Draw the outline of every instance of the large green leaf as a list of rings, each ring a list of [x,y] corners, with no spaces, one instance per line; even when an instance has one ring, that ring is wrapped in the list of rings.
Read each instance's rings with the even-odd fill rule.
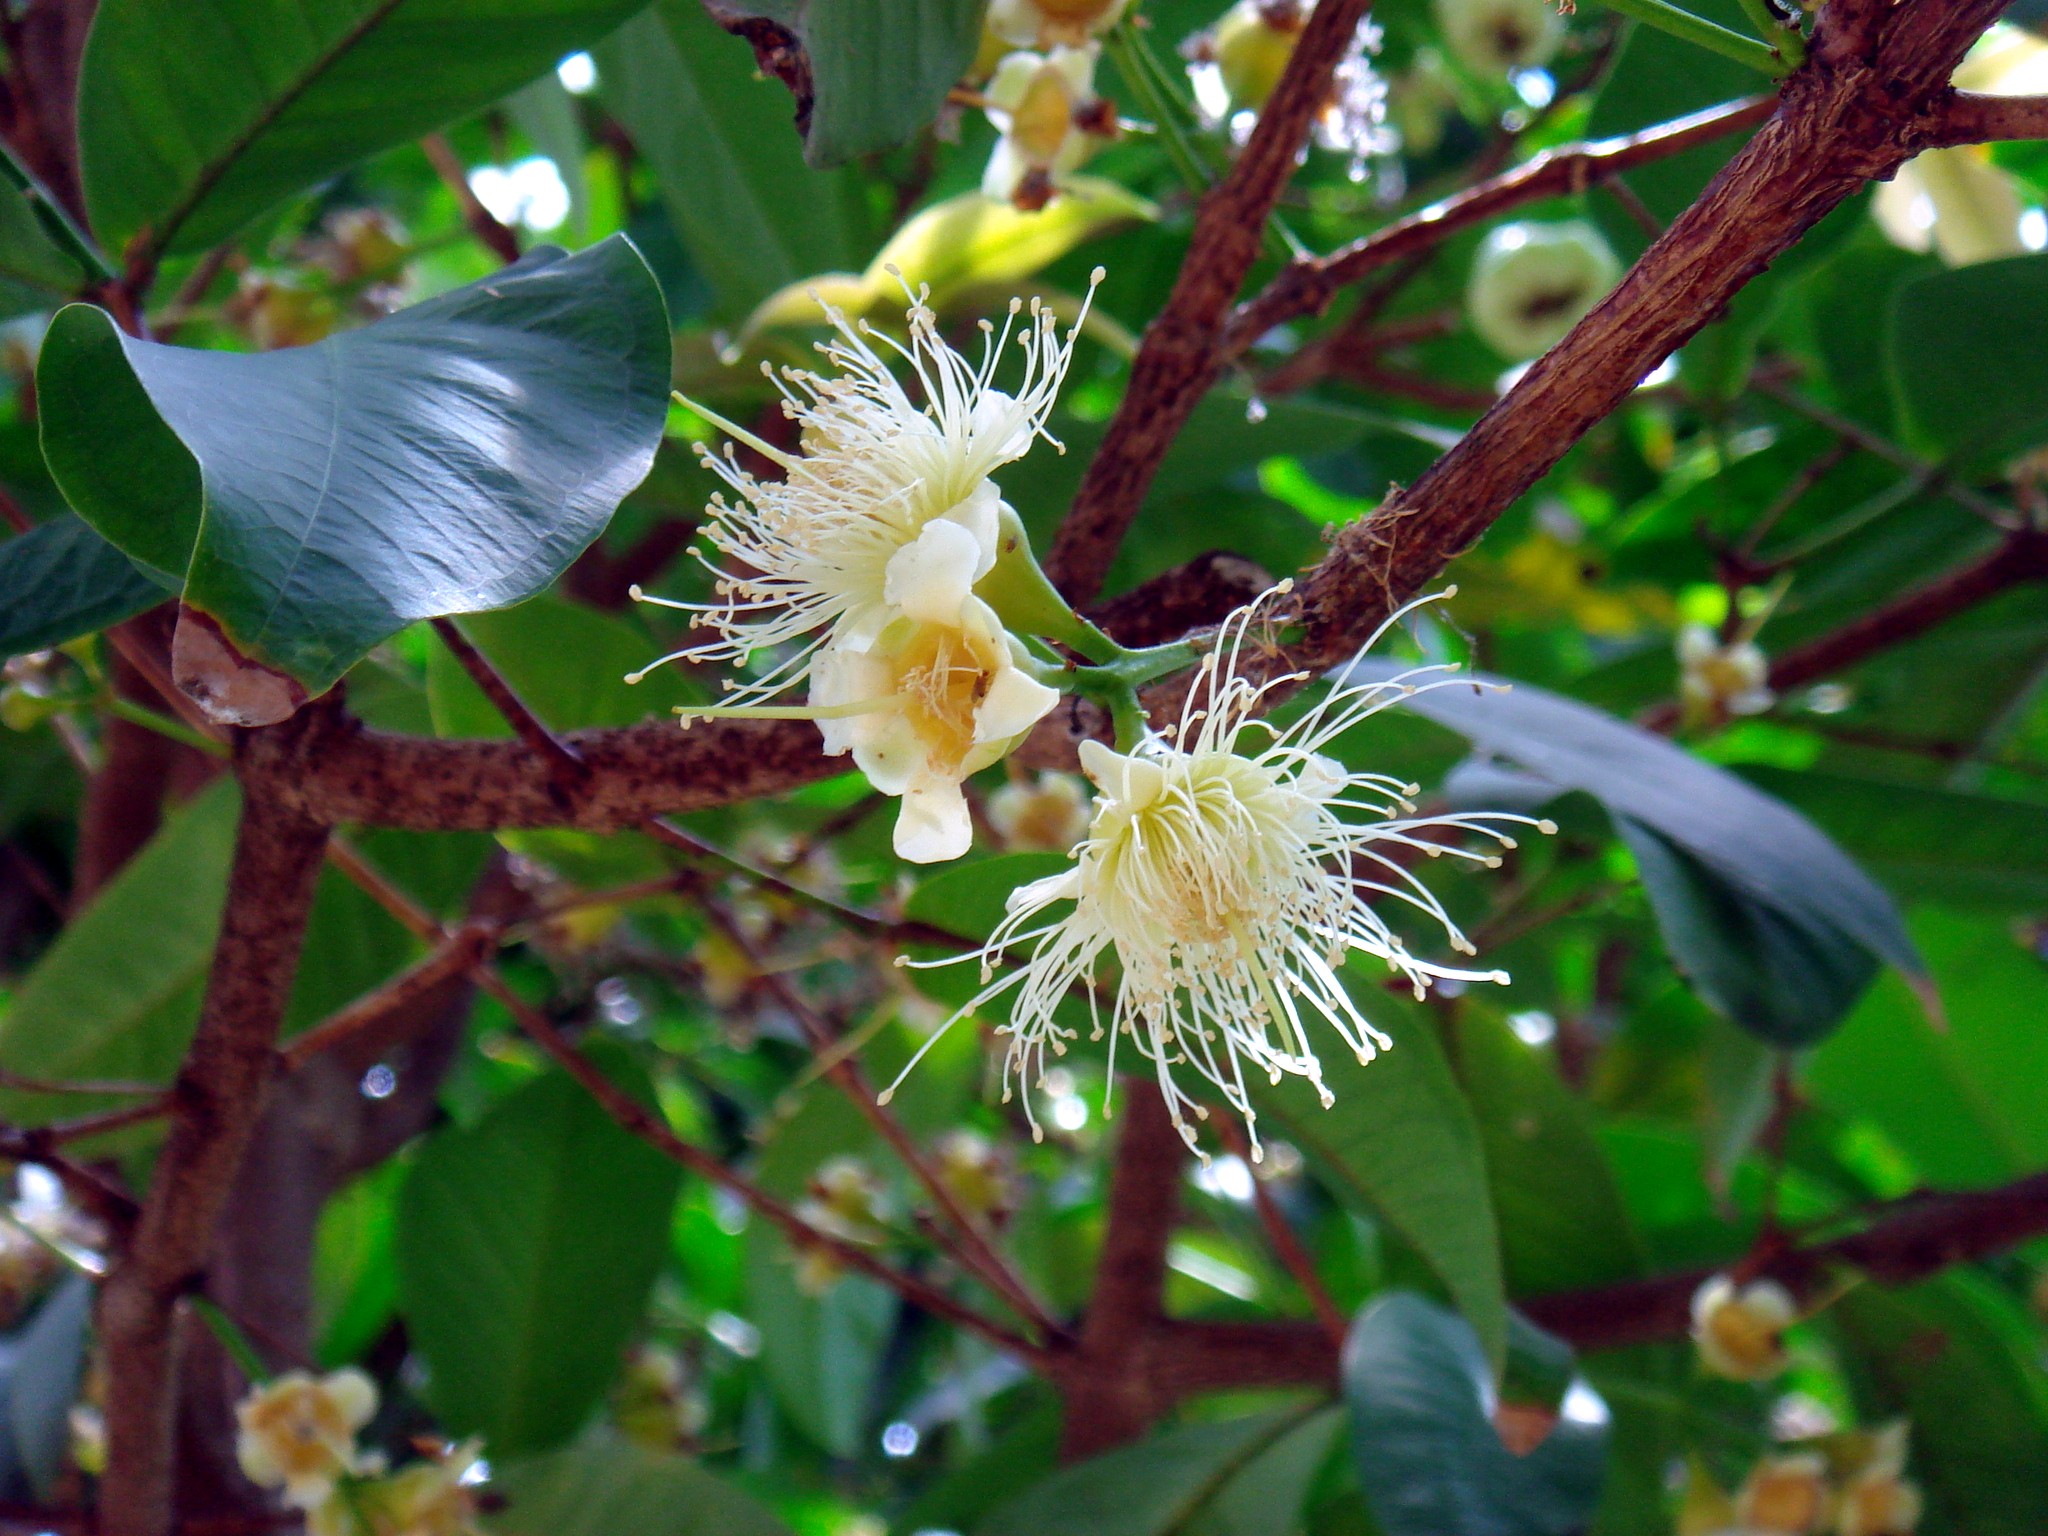
[[[1581,790],[1600,800],[1631,840],[1674,955],[1709,1000],[1743,1025],[1779,1043],[1809,1043],[1837,1024],[1883,960],[1923,986],[1926,974],[1891,898],[1822,832],[1790,807],[1666,740],[1586,705],[1536,687],[1477,676],[1489,688],[1441,688],[1408,697],[1404,706],[1461,733],[1481,752],[1508,758],[1556,790]],[[1359,682],[1386,680],[1402,670],[1400,665],[1369,657],[1354,663],[1350,674]],[[1724,954],[1718,945],[1769,943],[1767,957]],[[1488,773],[1489,787],[1506,780]]]
[[[72,1446],[70,1414],[85,1379],[88,1327],[96,1292],[90,1277],[73,1272],[51,1293],[14,1340],[4,1394],[4,1429],[14,1455],[35,1495],[46,1500],[55,1494]]]
[[[640,8],[642,0],[209,0],[101,0],[79,70],[79,132],[86,200],[94,230],[108,250],[193,251],[226,239],[266,208],[377,151],[402,143],[487,105],[576,50],[590,46]]]
[[[1917,279],[1902,286],[1894,298],[1889,336],[1889,368],[1894,391],[1913,443],[1934,457],[1958,458],[1989,470],[2005,457],[2038,444],[2048,420],[2048,355],[2037,345],[2040,317],[2048,305],[2048,255],[2030,255],[1958,268]]]
[[[819,172],[807,167],[791,126],[787,92],[758,75],[746,43],[723,32],[697,0],[659,0],[595,51],[602,97],[653,169],[664,203],[685,247],[716,293],[719,313],[737,320],[770,293],[809,278],[858,264],[866,252],[858,236],[860,188],[851,171]]]
[[[78,517],[68,513],[0,543],[0,655],[10,655],[60,645],[135,615],[165,598],[167,590]]]
[[[498,1536],[787,1536],[787,1527],[752,1498],[685,1457],[659,1454],[602,1437],[559,1452],[502,1466],[493,1477],[493,1491],[503,1496],[505,1507],[489,1524]]]
[[[594,536],[650,466],[665,417],[670,342],[654,278],[629,243],[617,237],[574,256],[539,250],[500,274],[314,346],[257,354],[191,351],[128,338],[99,309],[73,305],[54,320],[39,365],[46,459],[67,498],[87,521],[137,562],[185,577],[185,603],[213,618],[242,652],[320,692],[376,643],[417,618],[510,605],[543,589]],[[209,680],[185,669],[179,680],[204,693]]]
[[[805,136],[805,155],[812,165],[831,165],[903,143],[930,122],[975,56],[988,0],[753,0],[750,4],[721,0],[720,9],[766,19],[793,31],[804,45],[813,92]]]
[[[0,1017],[0,1065],[20,1075],[44,1079],[131,1079],[169,1081],[196,1021],[199,992],[217,934],[239,805],[233,782],[225,776],[179,812],[63,932],[29,974]],[[38,1124],[132,1101],[0,1093],[0,1117],[14,1124]]]
[[[1836,1323],[1850,1345],[1848,1373],[1872,1419],[1905,1416],[1911,1424],[1910,1473],[1922,1484],[1929,1506],[1926,1536],[2037,1536],[2048,1524],[2048,1383],[2039,1366],[2039,1335],[2012,1301],[1975,1276],[1959,1272],[1899,1293],[1865,1285],[1852,1290],[1836,1309]]]
[[[1353,1442],[1360,1480],[1376,1520],[1387,1536],[1571,1536],[1586,1529],[1604,1479],[1609,1416],[1605,1403],[1583,1382],[1574,1383],[1563,1398],[1561,1420],[1541,1445],[1524,1457],[1504,1448],[1487,1414],[1491,1388],[1486,1361],[1471,1330],[1460,1318],[1415,1295],[1396,1292],[1370,1303],[1351,1328],[1343,1359],[1345,1395],[1353,1416]]]
[[[1499,1244],[1479,1131],[1429,1022],[1383,995],[1368,1000],[1367,1015],[1395,1041],[1392,1048],[1364,1067],[1341,1048],[1323,1052],[1325,1077],[1337,1101],[1326,1111],[1311,1086],[1298,1078],[1257,1090],[1256,1103],[1340,1195],[1382,1218],[1427,1262],[1475,1331],[1496,1371],[1506,1355],[1507,1319]]]
[[[1334,1412],[1283,1410],[1231,1420],[1172,1429],[1060,1471],[998,1509],[976,1527],[975,1536],[1180,1536],[1286,1536],[1297,1528],[1308,1487],[1329,1449],[1337,1421]]]
[[[2048,1164],[2048,1099],[2039,1086],[2048,1079],[2048,1032],[2042,1029],[2042,999],[2048,995],[2048,968],[2005,921],[1929,909],[1916,914],[1914,924],[1949,1006],[1949,1028],[1939,1032],[1928,1024],[1902,986],[1881,984],[1810,1061],[1807,1088],[1831,1111],[1875,1124],[1912,1162],[1920,1177],[1939,1187],[1993,1184]]]
[[[1457,1065],[1480,1130],[1508,1284],[1515,1295],[1537,1295],[1623,1280],[1642,1273],[1643,1255],[1612,1172],[1591,1127],[1587,1105],[1560,1080],[1549,1061],[1516,1037],[1498,1015],[1469,1005],[1460,1011],[1457,1024]]]
[[[423,1147],[400,1196],[396,1242],[401,1313],[428,1374],[426,1397],[451,1432],[484,1434],[495,1456],[513,1456],[550,1449],[572,1437],[601,1399],[637,1326],[666,1247],[668,1220],[681,1177],[676,1166],[614,1123],[573,1079],[554,1073],[501,1098],[474,1127],[444,1129]]]

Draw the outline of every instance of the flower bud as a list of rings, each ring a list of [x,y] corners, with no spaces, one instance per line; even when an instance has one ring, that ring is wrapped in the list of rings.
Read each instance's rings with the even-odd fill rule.
[[[880,1247],[891,1235],[887,1222],[887,1193],[881,1182],[862,1160],[851,1156],[837,1156],[820,1165],[809,1182],[807,1196],[796,1205],[796,1214],[812,1227],[843,1242],[866,1248]],[[837,1280],[842,1269],[836,1257],[823,1248],[811,1247],[799,1254],[798,1283],[808,1294],[820,1294]]]
[[[329,1500],[338,1480],[362,1467],[354,1438],[375,1414],[378,1396],[374,1383],[359,1370],[347,1369],[318,1378],[304,1371],[289,1372],[251,1390],[236,1406],[238,1462],[246,1476],[260,1487],[282,1489],[286,1504],[307,1511]]]
[[[1715,1275],[1701,1286],[1692,1300],[1692,1334],[1704,1366],[1713,1373],[1737,1381],[1758,1381],[1780,1374],[1789,1362],[1782,1336],[1798,1315],[1791,1294],[1775,1281],[1760,1280],[1738,1289],[1727,1275]]]
[[[1007,783],[990,795],[986,809],[988,820],[1010,850],[1065,853],[1087,834],[1091,810],[1085,786],[1072,775],[1048,772],[1037,775],[1033,780]]]
[[[673,1349],[651,1344],[637,1347],[629,1357],[614,1398],[614,1416],[623,1436],[656,1452],[673,1452],[687,1447],[708,1421],[708,1407],[687,1361]]]
[[[1306,20],[1307,7],[1294,0],[1241,0],[1218,21],[1208,47],[1233,109],[1255,111],[1264,107],[1282,77]]]
[[[986,33],[1014,47],[1042,50],[1061,45],[1076,47],[1109,30],[1121,17],[1130,0],[990,0],[985,23]]]
[[[1518,69],[1542,66],[1556,54],[1567,29],[1563,15],[1547,0],[1434,0],[1433,10],[1445,42],[1455,58],[1475,73],[1496,78]]]
[[[1917,1486],[1888,1468],[1871,1467],[1853,1477],[1843,1488],[1835,1525],[1836,1536],[1913,1536],[1923,1512],[1923,1499]]]
[[[1960,146],[1926,151],[1901,166],[1890,182],[1880,186],[1872,205],[1873,215],[1889,240],[1905,249],[1921,252],[1933,250],[1947,266],[1956,267],[2027,253],[2018,228],[2025,208],[2015,178],[1992,163],[1985,146]]]
[[[1502,356],[1514,362],[1533,358],[1560,341],[1618,280],[1622,266],[1598,230],[1583,220],[1552,223],[1518,222],[1495,227],[1481,244],[1468,283],[1467,308],[1474,330]]]
[[[1681,666],[1681,699],[1689,722],[1696,723],[1723,716],[1743,716],[1765,712],[1777,698],[1768,683],[1769,667],[1767,659],[1755,642],[1741,638],[1723,643],[1708,625],[1690,624],[1681,629],[1676,647]]]
[[[1763,1458],[1752,1470],[1737,1494],[1735,1504],[1739,1528],[1752,1536],[1810,1536],[1821,1531],[1829,1514],[1830,1494],[1825,1459],[1814,1453],[1800,1453],[1795,1455]]]
[[[998,1226],[1014,1211],[1017,1201],[1015,1172],[1009,1157],[986,1137],[969,1129],[957,1129],[946,1134],[936,1145],[938,1175],[950,1191],[971,1212]]]

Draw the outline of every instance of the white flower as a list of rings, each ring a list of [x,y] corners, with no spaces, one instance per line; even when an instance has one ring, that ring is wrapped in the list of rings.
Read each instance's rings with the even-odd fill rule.
[[[958,605],[951,623],[904,613],[865,648],[842,642],[825,648],[813,666],[811,701],[829,755],[849,753],[877,791],[903,799],[894,831],[894,851],[908,861],[926,863],[958,858],[971,846],[972,822],[961,784],[966,777],[995,762],[1058,702],[1059,694],[1022,669],[1028,656],[985,603],[971,596]]]
[[[1015,52],[1001,61],[983,93],[986,114],[1000,136],[983,176],[982,191],[986,197],[1032,211],[1044,207],[1067,176],[1079,168],[1114,131],[1114,115],[1093,90],[1093,75],[1098,51],[1095,44],[1078,47],[1056,46],[1047,54]]]
[[[1901,1420],[1872,1435],[1870,1455],[1842,1486],[1834,1527],[1836,1536],[1913,1536],[1924,1513],[1924,1502],[1918,1486],[1903,1476],[1907,1449],[1908,1425]]]
[[[1293,724],[1278,730],[1252,717],[1268,692],[1303,675],[1255,685],[1239,675],[1243,651],[1267,597],[1226,620],[1175,731],[1147,736],[1129,755],[1085,742],[1081,762],[1099,791],[1090,831],[1071,869],[1012,892],[1007,917],[979,954],[984,982],[1007,949],[1030,944],[1029,961],[983,990],[956,1018],[1014,989],[1004,1096],[1017,1076],[1034,1082],[1074,1034],[1054,1017],[1069,989],[1090,984],[1107,951],[1122,968],[1109,1021],[1112,1071],[1117,1037],[1126,1036],[1152,1067],[1175,1122],[1192,1147],[1195,1135],[1182,1111],[1207,1112],[1175,1082],[1174,1068],[1188,1065],[1252,1125],[1245,1064],[1277,1083],[1287,1073],[1307,1077],[1330,1103],[1305,1014],[1328,1025],[1362,1063],[1390,1044],[1357,1010],[1336,971],[1350,950],[1374,956],[1406,976],[1420,997],[1435,978],[1506,981],[1504,972],[1455,969],[1415,957],[1369,903],[1380,896],[1412,905],[1443,926],[1454,949],[1472,946],[1402,859],[1437,854],[1498,862],[1438,840],[1449,829],[1470,829],[1513,847],[1497,824],[1530,818],[1486,815],[1411,816],[1414,788],[1382,775],[1350,771],[1322,749],[1376,711],[1434,683],[1410,683],[1424,668],[1383,684],[1340,683]],[[1105,1029],[1089,987],[1097,1039]]]
[[[697,604],[633,595],[693,613],[719,636],[657,660],[736,664],[796,647],[734,695],[738,702],[770,699],[803,684],[818,648],[833,640],[868,645],[908,602],[920,615],[948,619],[996,559],[1002,498],[990,475],[1042,438],[1081,323],[1060,339],[1053,314],[1033,299],[1024,325],[1015,324],[1025,306],[1016,300],[1000,334],[985,322],[983,357],[974,365],[944,342],[921,289],[909,305],[907,346],[820,304],[839,336],[819,348],[836,371],[831,377],[787,369],[780,380],[786,413],[799,425],[801,453],[789,454],[699,406],[699,413],[785,471],[781,481],[763,481],[739,465],[732,453],[701,455],[739,499],[714,498],[706,540],[728,568],[713,565],[719,601]],[[1014,333],[1025,364],[1014,394],[994,387],[994,373]],[[874,342],[910,364],[922,403],[912,399]]]
[[[1753,1468],[1736,1496],[1735,1505],[1739,1528],[1753,1536],[1811,1536],[1823,1529],[1832,1499],[1825,1461],[1819,1454],[1809,1453],[1763,1458]]]
[[[1902,165],[1891,180],[1878,186],[1871,212],[1888,239],[1903,249],[1919,252],[1935,251],[1946,266],[1957,267],[2027,253],[2019,228],[2026,208],[2014,176],[1993,164],[1985,146],[1962,146],[1927,150]]]
[[[1042,49],[1061,44],[1077,46],[1113,27],[1127,7],[1130,0],[991,0],[984,25],[989,33],[1018,48]]]
[[[1681,629],[1676,646],[1681,666],[1681,700],[1693,716],[1729,715],[1740,716],[1762,713],[1771,707],[1777,697],[1768,684],[1769,663],[1753,640],[1737,639],[1723,643],[1710,627],[1691,623]]]
[[[1506,359],[1517,362],[1535,357],[1560,341],[1621,277],[1621,265],[1599,230],[1581,219],[1552,223],[1520,221],[1495,227],[1483,241],[1475,258],[1467,290],[1467,311],[1475,332]]]
[[[1703,1365],[1713,1373],[1735,1381],[1759,1381],[1781,1373],[1789,1362],[1782,1335],[1797,1319],[1797,1306],[1789,1291],[1773,1280],[1759,1280],[1738,1288],[1728,1276],[1717,1273],[1699,1287],[1691,1303],[1692,1334]]]
[[[330,1499],[338,1480],[362,1468],[354,1437],[375,1414],[378,1396],[374,1383],[359,1370],[345,1369],[318,1379],[304,1371],[291,1371],[251,1390],[236,1406],[238,1462],[246,1476],[259,1486],[282,1489],[287,1505],[308,1511]]]

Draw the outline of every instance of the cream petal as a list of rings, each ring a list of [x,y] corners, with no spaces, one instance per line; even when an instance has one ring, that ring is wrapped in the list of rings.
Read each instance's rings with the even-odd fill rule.
[[[978,551],[973,576],[976,582],[993,568],[1000,545],[1002,515],[1005,505],[995,484],[984,479],[961,501],[940,515],[941,519],[965,529],[975,540]],[[1013,432],[1005,442],[1003,458],[1019,457],[1030,446],[1029,434],[1027,430]],[[981,433],[983,413],[981,402],[977,402],[973,415],[973,432]],[[1006,413],[1015,413],[1018,409],[1010,396],[1000,395]]]
[[[990,0],[985,20],[986,30],[1000,40],[1025,48],[1035,45],[1041,25],[1041,13],[1033,0]]]
[[[965,797],[958,783],[934,776],[904,791],[893,835],[893,847],[898,856],[915,863],[935,863],[957,858],[969,851],[972,843],[972,822]]]
[[[997,141],[983,176],[981,187],[983,195],[993,201],[1009,203],[1031,167],[1005,132]],[[991,120],[996,121],[996,114],[990,113]],[[998,121],[999,130],[1005,126]]]
[[[924,744],[909,721],[900,714],[893,712],[866,717],[870,725],[852,744],[855,762],[877,791],[893,796],[906,794],[927,770],[928,755]]]
[[[941,518],[928,523],[915,539],[897,551],[888,561],[883,588],[884,600],[915,621],[939,625],[956,624],[979,572],[983,549],[973,532],[962,524]]]
[[[998,742],[1019,735],[1028,730],[1056,706],[1060,697],[1058,691],[1039,682],[1014,667],[1005,667],[997,672],[975,715],[975,738],[978,743]]]

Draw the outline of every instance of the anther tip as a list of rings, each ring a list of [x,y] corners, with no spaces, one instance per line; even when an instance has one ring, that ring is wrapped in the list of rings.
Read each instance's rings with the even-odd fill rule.
[[[631,600],[636,601],[645,601],[644,591],[641,585],[637,583],[629,585],[628,593]]]
[[[1558,830],[1557,824],[1552,820],[1545,818],[1537,821],[1537,830],[1544,835],[1555,835]]]
[[[895,1090],[892,1086],[877,1093],[876,1100],[878,1105],[885,1106],[889,1104],[893,1098]]]

